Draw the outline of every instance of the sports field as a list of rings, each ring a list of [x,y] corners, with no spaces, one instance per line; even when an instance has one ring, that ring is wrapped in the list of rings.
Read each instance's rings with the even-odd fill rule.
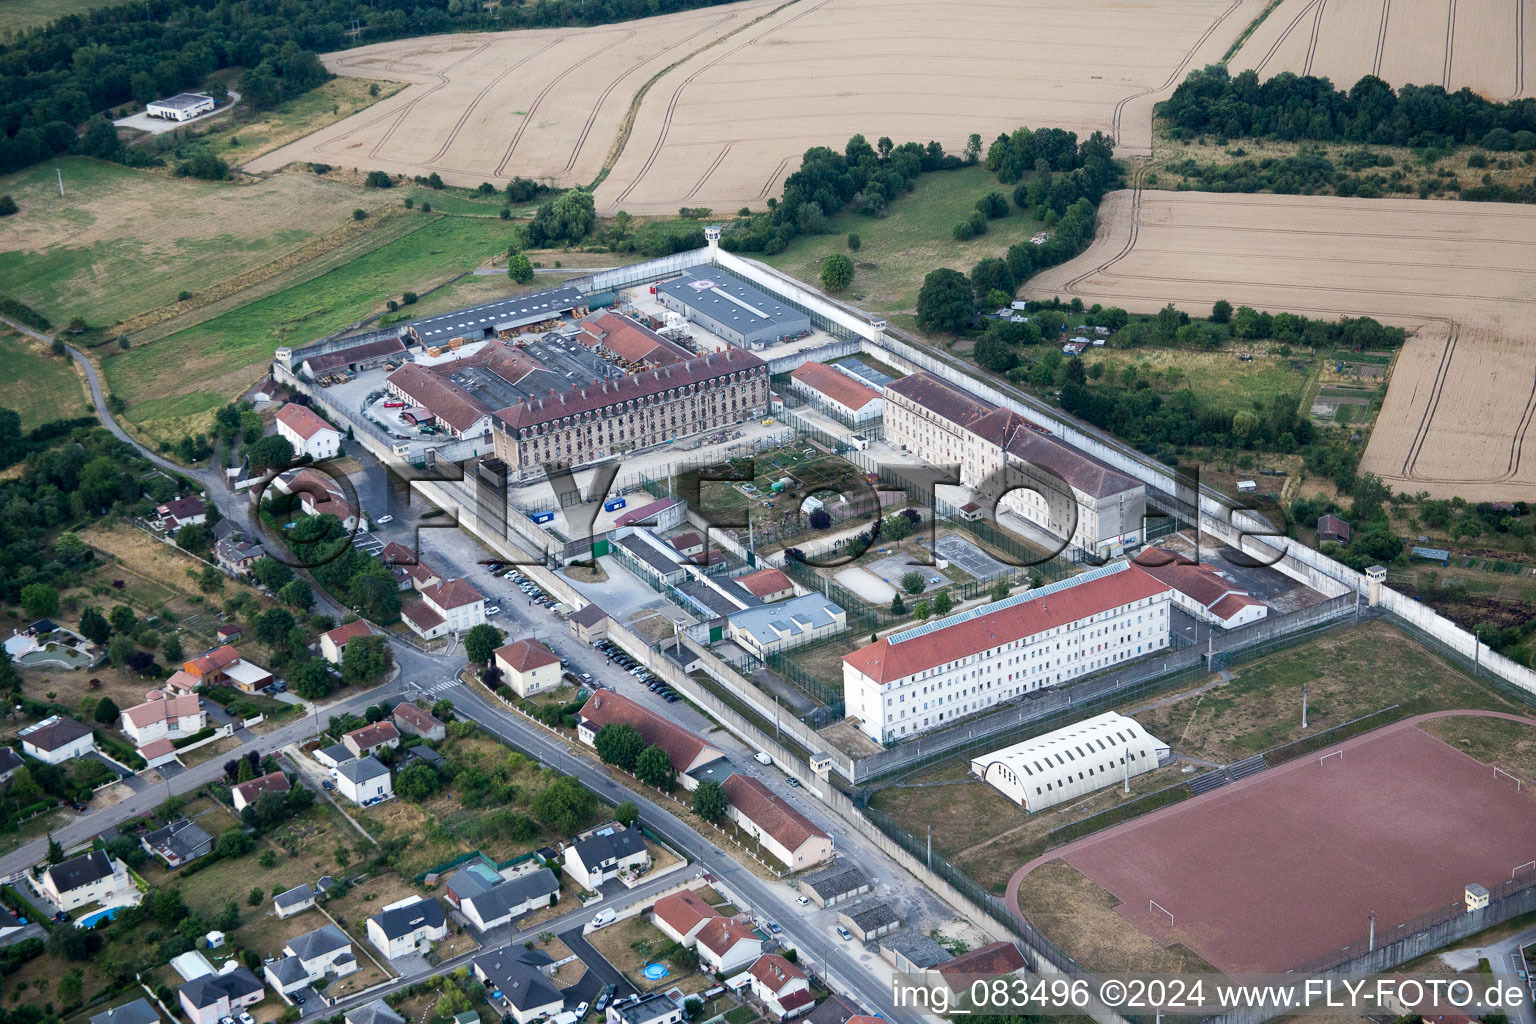
[[[1180,943],[1223,971],[1282,971],[1366,942],[1369,915],[1375,913],[1378,937],[1392,935],[1397,925],[1460,901],[1465,886],[1474,880],[1490,888],[1507,881],[1536,844],[1536,796],[1406,721],[1289,763],[1062,848],[1060,858],[1114,895],[1119,916],[1164,944]]]
[[[748,0],[738,4],[596,28],[444,36],[387,43],[329,55],[326,66],[341,74],[411,82],[410,88],[358,115],[250,163],[246,169],[264,172],[298,159],[416,174],[438,173],[449,183],[471,186],[521,175],[564,185],[598,182],[599,211],[670,215],[683,205],[731,211],[778,194],[786,176],[809,146],[838,145],[856,132],[902,141],[935,139],[957,153],[973,131],[988,140],[1022,125],[1111,133],[1125,152],[1150,152],[1151,109],[1190,69],[1218,58],[1263,6],[1263,0],[1138,0],[1096,10],[1055,0],[1029,0],[1005,6],[974,0],[947,3],[939,20],[927,0]],[[1015,34],[1024,25],[1030,38],[1051,40],[1023,58],[1014,46],[985,43]]]
[[[1365,75],[1375,75],[1393,85],[1440,85],[1451,91],[1466,87],[1493,100],[1529,95],[1527,73],[1536,74],[1530,53],[1536,41],[1536,18],[1526,16],[1522,0],[1398,0],[1284,0],[1250,36],[1229,63],[1233,73],[1254,68],[1264,79],[1283,72],[1331,77],[1336,86],[1347,89]]]
[[[1536,208],[1489,204],[1425,204],[1416,200],[1120,191],[1107,197],[1100,211],[1098,235],[1084,255],[1032,278],[1025,290],[1030,297],[1075,296],[1150,313],[1169,301],[1198,314],[1218,300],[1326,317],[1367,315],[1416,329],[1392,375],[1386,402],[1362,464],[1397,490],[1478,500],[1516,500],[1536,486],[1536,445],[1525,446],[1536,405]]]

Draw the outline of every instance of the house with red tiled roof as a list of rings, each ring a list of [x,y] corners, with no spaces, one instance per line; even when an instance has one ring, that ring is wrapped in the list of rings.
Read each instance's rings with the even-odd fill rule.
[[[647,745],[654,745],[666,752],[683,788],[692,791],[698,782],[688,774],[726,756],[724,751],[709,744],[684,728],[613,691],[600,690],[591,696],[578,713],[578,736],[583,743],[594,747],[597,732],[605,725],[623,723],[635,726]]]
[[[883,431],[886,442],[904,447],[919,459],[933,465],[960,465],[960,486],[972,491],[985,508],[995,501],[999,514],[1019,517],[1097,557],[1113,557],[1140,539],[1146,507],[1145,487],[1138,479],[1071,445],[1017,411],[983,401],[958,386],[924,371],[886,384],[884,389]]]
[[[279,474],[274,481],[278,490],[284,494],[296,496],[302,513],[309,516],[332,515],[339,519],[343,531],[351,532],[358,525],[358,512],[339,482],[330,475],[308,468],[299,468]]]
[[[293,448],[296,457],[309,456],[316,461],[338,455],[341,434],[308,406],[290,403],[279,410],[276,419],[276,428],[278,435],[289,441]]]
[[[967,991],[975,980],[982,978],[989,980],[1013,975],[1025,971],[1027,964],[1020,950],[1012,942],[998,941],[961,954],[935,969],[954,993]]]
[[[1268,608],[1214,564],[1194,561],[1163,548],[1149,548],[1137,555],[1135,562],[1142,570],[1171,587],[1173,603],[1197,619],[1231,629],[1267,617]]]
[[[795,585],[785,573],[773,566],[769,566],[735,578],[736,583],[764,602],[771,602],[794,597],[796,593]]]
[[[560,659],[538,640],[530,638],[504,645],[493,652],[494,664],[501,670],[505,683],[522,698],[559,687],[562,673]]]
[[[291,788],[290,780],[281,770],[235,785],[232,790],[233,805],[236,812],[243,811],[245,807],[255,803],[263,792],[288,792]]]
[[[791,870],[802,870],[830,860],[833,853],[833,842],[828,834],[755,778],[738,773],[730,776],[722,785],[728,800],[727,816],[760,841],[764,852],[770,853]]]
[[[810,1012],[815,1005],[806,974],[779,954],[763,954],[748,969],[752,992],[777,1019],[784,1020]]]
[[[880,392],[833,366],[809,359],[790,372],[791,388],[811,398],[814,403],[844,423],[856,424],[880,417],[884,411]]]
[[[339,665],[346,645],[352,639],[372,635],[372,629],[366,620],[359,619],[334,628],[322,634],[320,638],[320,652],[325,660],[333,665]]]
[[[907,738],[944,725],[1035,690],[1056,685],[1166,649],[1170,641],[1171,587],[1129,562],[1118,562],[999,601],[887,635],[842,657],[847,714],[869,738],[882,743]]]
[[[393,709],[392,716],[397,728],[404,733],[409,733],[433,741],[445,739],[446,729],[445,724],[412,703],[402,702]]]
[[[420,600],[407,603],[401,610],[402,618],[410,628],[425,639],[433,639],[449,632],[460,633],[485,622],[485,599],[473,586],[463,579],[451,578],[420,588]]]
[[[711,921],[723,916],[691,889],[685,889],[659,899],[651,912],[652,923],[664,934],[683,947],[691,946],[701,929]]]
[[[361,758],[374,753],[383,748],[392,748],[398,746],[400,741],[400,733],[393,723],[387,720],[383,720],[344,734],[340,740],[352,753],[354,757]]]
[[[581,331],[577,340],[613,359],[638,369],[648,369],[683,362],[693,355],[632,318],[611,312],[604,312],[599,315],[589,316],[580,323]]]
[[[241,660],[237,649],[229,645],[224,645],[186,662],[182,670],[195,679],[197,685],[221,685],[229,668]]]
[[[762,940],[750,925],[730,918],[718,916],[704,923],[695,936],[695,945],[701,965],[714,973],[730,974],[751,963],[762,954]]]
[[[157,739],[179,739],[192,736],[207,724],[206,713],[195,696],[168,696],[163,695],[122,711],[121,723],[124,734],[138,747],[143,747]]]

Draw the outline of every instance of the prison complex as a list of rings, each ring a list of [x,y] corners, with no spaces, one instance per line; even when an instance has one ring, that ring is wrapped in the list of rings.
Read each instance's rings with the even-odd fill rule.
[[[846,712],[873,741],[884,743],[908,738],[1034,690],[1054,686],[1169,646],[1171,589],[1130,562],[1122,561],[996,602],[888,636],[843,657]]]
[[[1033,812],[1121,782],[1154,769],[1170,754],[1170,747],[1149,734],[1138,722],[1113,712],[1109,712],[971,760],[971,774],[988,783],[1024,809]]]

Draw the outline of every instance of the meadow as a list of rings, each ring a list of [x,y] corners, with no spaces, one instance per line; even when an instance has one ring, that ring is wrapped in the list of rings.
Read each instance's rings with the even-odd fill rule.
[[[90,414],[83,385],[69,361],[50,355],[43,345],[13,331],[0,327],[0,406],[19,412],[22,430],[28,430],[45,422]]]

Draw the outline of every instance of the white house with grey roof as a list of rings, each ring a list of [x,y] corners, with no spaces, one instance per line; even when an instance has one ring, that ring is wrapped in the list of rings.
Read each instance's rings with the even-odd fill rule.
[[[290,939],[283,947],[284,957],[265,965],[267,982],[285,998],[329,976],[340,979],[358,971],[359,964],[348,936],[332,923]]]
[[[742,647],[760,657],[770,652],[787,650],[842,631],[847,627],[846,611],[822,595],[813,593],[785,601],[741,610],[728,617],[730,636]]]
[[[414,896],[385,908],[379,913],[367,919],[366,926],[369,941],[391,960],[408,954],[425,952],[431,944],[447,936],[447,918],[442,906],[437,900]]]
[[[393,796],[392,780],[389,768],[373,756],[369,756],[340,763],[334,770],[338,791],[359,806],[375,803]]]
[[[279,919],[296,915],[315,906],[318,896],[316,890],[306,882],[273,897],[274,910]]]
[[[650,854],[638,830],[624,829],[594,835],[570,845],[564,852],[563,861],[564,869],[575,881],[586,889],[595,890],[608,880],[619,877],[622,872],[640,873],[649,868],[651,861]]]
[[[199,825],[187,819],[180,819],[142,837],[141,845],[148,853],[161,859],[168,867],[175,868],[207,854],[212,850],[213,837]]]
[[[91,903],[107,905],[136,902],[137,890],[123,861],[98,850],[89,852],[49,866],[43,873],[41,887],[45,895],[66,912]]]
[[[473,975],[483,983],[492,994],[488,1000],[496,1010],[519,1024],[525,1024],[539,1017],[555,1014],[564,1007],[564,998],[549,975],[554,972],[554,963],[548,954],[540,950],[530,950],[519,947],[506,947],[478,957],[473,962]]]
[[[610,1024],[679,1024],[684,1018],[684,1012],[681,1005],[663,992],[654,992],[622,1005],[610,1004],[606,1012],[606,1021]]]
[[[178,987],[178,996],[183,1010],[191,1024],[213,1024],[261,1001],[265,996],[265,989],[261,981],[250,971],[242,966],[235,966],[223,972],[195,977]]]
[[[533,910],[553,905],[558,899],[560,885],[558,877],[548,868],[540,868],[517,877],[489,884],[475,872],[461,870],[449,878],[448,885],[450,903],[457,898],[459,912],[473,927],[482,932],[510,923],[513,919]]]

